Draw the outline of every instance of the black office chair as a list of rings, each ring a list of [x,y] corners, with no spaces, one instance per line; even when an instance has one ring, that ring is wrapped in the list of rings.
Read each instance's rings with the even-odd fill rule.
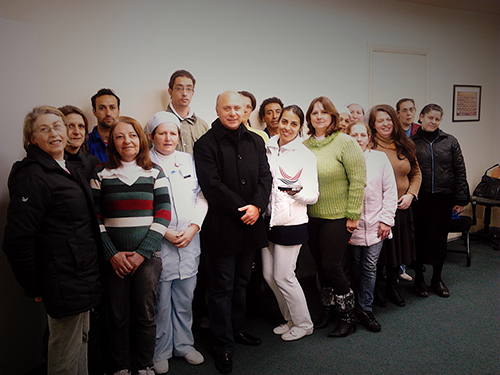
[[[476,223],[476,209],[477,205],[481,205],[485,206],[484,215],[484,229],[478,232],[472,234],[474,239],[480,240],[486,242],[492,246],[494,250],[499,250],[499,245],[500,237],[498,234],[498,229],[495,231],[490,228],[492,209],[494,207],[500,207],[500,200],[497,200],[480,197],[472,196],[472,207],[473,211],[474,223]]]
[[[494,250],[499,250],[500,233],[498,228],[490,228],[492,208],[496,207],[500,207],[500,199],[498,199],[498,194],[500,187],[500,164],[496,164],[485,171],[480,182],[474,191],[472,198],[473,221],[475,226],[477,221],[476,218],[476,209],[477,205],[481,205],[485,207],[484,214],[484,229],[472,234],[472,238],[486,242],[492,246]]]
[[[449,233],[462,233],[461,237],[464,241],[465,250],[448,250],[446,251],[457,253],[465,253],[467,261],[467,267],[471,266],[470,236],[469,230],[473,224],[473,219],[468,216],[460,216],[459,218],[455,218],[451,220],[450,226]]]

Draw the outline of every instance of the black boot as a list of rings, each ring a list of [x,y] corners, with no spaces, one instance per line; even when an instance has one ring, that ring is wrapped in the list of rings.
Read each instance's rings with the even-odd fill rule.
[[[381,307],[386,307],[389,305],[388,304],[382,293],[380,283],[378,275],[377,277],[374,290],[374,300],[373,302],[377,305]]]
[[[428,292],[423,273],[421,272],[416,272],[416,276],[415,277],[413,290],[417,296],[424,298],[428,297]]]
[[[329,287],[322,287],[321,290],[321,301],[323,306],[323,310],[322,314],[316,323],[313,328],[320,329],[327,327],[333,316],[335,311],[334,307],[333,292],[333,288]]]
[[[334,312],[334,306],[323,306],[323,311],[319,319],[315,322],[314,327],[316,329],[322,329],[327,327],[329,323],[332,319]]]
[[[397,287],[398,280],[397,273],[392,273],[387,275],[386,290],[386,294],[387,298],[391,300],[394,304],[398,306],[403,307],[406,305],[405,301],[402,296],[401,296]]]
[[[373,332],[380,332],[381,330],[381,326],[377,321],[372,311],[357,311],[356,318],[357,318],[357,322],[363,325],[364,327]]]
[[[353,290],[349,290],[349,293],[342,295],[335,295],[335,301],[337,309],[339,312],[340,319],[338,324],[334,331],[330,332],[327,337],[345,337],[352,333],[356,331],[356,327],[355,302]]]

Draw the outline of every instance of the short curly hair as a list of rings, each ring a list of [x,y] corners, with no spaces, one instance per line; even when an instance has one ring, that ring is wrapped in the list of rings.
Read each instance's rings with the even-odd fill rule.
[[[264,118],[265,114],[265,108],[268,104],[275,103],[279,104],[282,110],[283,110],[284,105],[282,101],[278,98],[276,97],[272,97],[264,100],[261,104],[259,110],[259,116],[261,120]]]

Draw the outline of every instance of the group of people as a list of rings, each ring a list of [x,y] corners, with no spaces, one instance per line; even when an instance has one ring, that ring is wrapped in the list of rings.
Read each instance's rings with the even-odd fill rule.
[[[401,99],[395,108],[378,104],[367,113],[355,102],[342,114],[324,95],[313,100],[305,113],[296,105],[285,106],[278,97],[263,100],[258,116],[267,125],[263,131],[251,126],[249,116],[256,108],[256,98],[248,91],[225,91],[216,98],[217,119],[209,126],[189,107],[197,82],[191,73],[181,69],[172,75],[168,90],[171,100],[167,110],[156,113],[143,128],[134,118],[120,116],[120,99],[111,89],[102,89],[90,99],[98,125],[89,133],[87,116],[75,106],[35,108],[26,116],[23,133],[27,158],[14,164],[8,182],[10,198],[3,248],[26,295],[44,303],[48,316],[48,374],[88,374],[87,344],[93,331],[105,326],[109,370],[115,374],[163,374],[169,370],[169,359],[176,355],[197,366],[205,357],[194,347],[192,306],[197,282],[198,269],[204,269],[208,279],[208,313],[215,365],[220,373],[232,372],[234,343],[256,347],[262,341],[244,330],[246,290],[256,259],[261,259],[263,277],[275,295],[284,320],[272,330],[285,341],[297,340],[339,319],[328,337],[344,337],[355,331],[358,322],[373,332],[382,330],[372,311],[372,303],[387,305],[386,297],[401,307],[406,303],[396,287],[401,265],[411,266],[415,271],[414,291],[421,297],[428,297],[423,264],[434,265],[430,286],[441,298],[450,294],[442,279],[448,227],[453,212],[460,215],[470,198],[463,159],[457,139],[439,129],[444,110],[434,103],[424,107],[419,115],[420,125],[413,123],[416,109],[413,99]],[[323,311],[314,324],[295,270],[301,247],[307,242],[315,261]],[[96,327],[89,323],[91,309],[105,310],[105,321]],[[380,287],[385,278],[385,296]]]

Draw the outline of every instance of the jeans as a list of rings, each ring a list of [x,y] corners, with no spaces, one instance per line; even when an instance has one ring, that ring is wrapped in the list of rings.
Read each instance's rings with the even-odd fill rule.
[[[255,256],[255,251],[245,251],[234,255],[220,256],[207,256],[208,273],[210,282],[209,301],[209,310],[210,328],[214,341],[214,350],[215,354],[232,353],[234,345],[234,335],[243,331],[243,324],[245,315],[246,293],[246,287],[251,274],[252,266]]]
[[[376,277],[377,267],[377,263],[383,244],[383,240],[370,246],[351,246],[352,256],[352,262],[353,282],[355,289],[357,292],[357,306],[358,310],[367,311],[372,311],[372,307]]]
[[[130,336],[132,330],[136,345],[132,350],[135,354],[137,370],[153,367],[153,356],[155,347],[156,335],[155,310],[157,289],[162,269],[162,262],[160,252],[155,252],[151,259],[145,259],[133,275],[126,276],[122,279],[117,276],[110,263],[105,264],[105,286],[107,302],[106,320],[110,351],[114,364],[114,371],[125,369],[131,370],[130,355]]]

